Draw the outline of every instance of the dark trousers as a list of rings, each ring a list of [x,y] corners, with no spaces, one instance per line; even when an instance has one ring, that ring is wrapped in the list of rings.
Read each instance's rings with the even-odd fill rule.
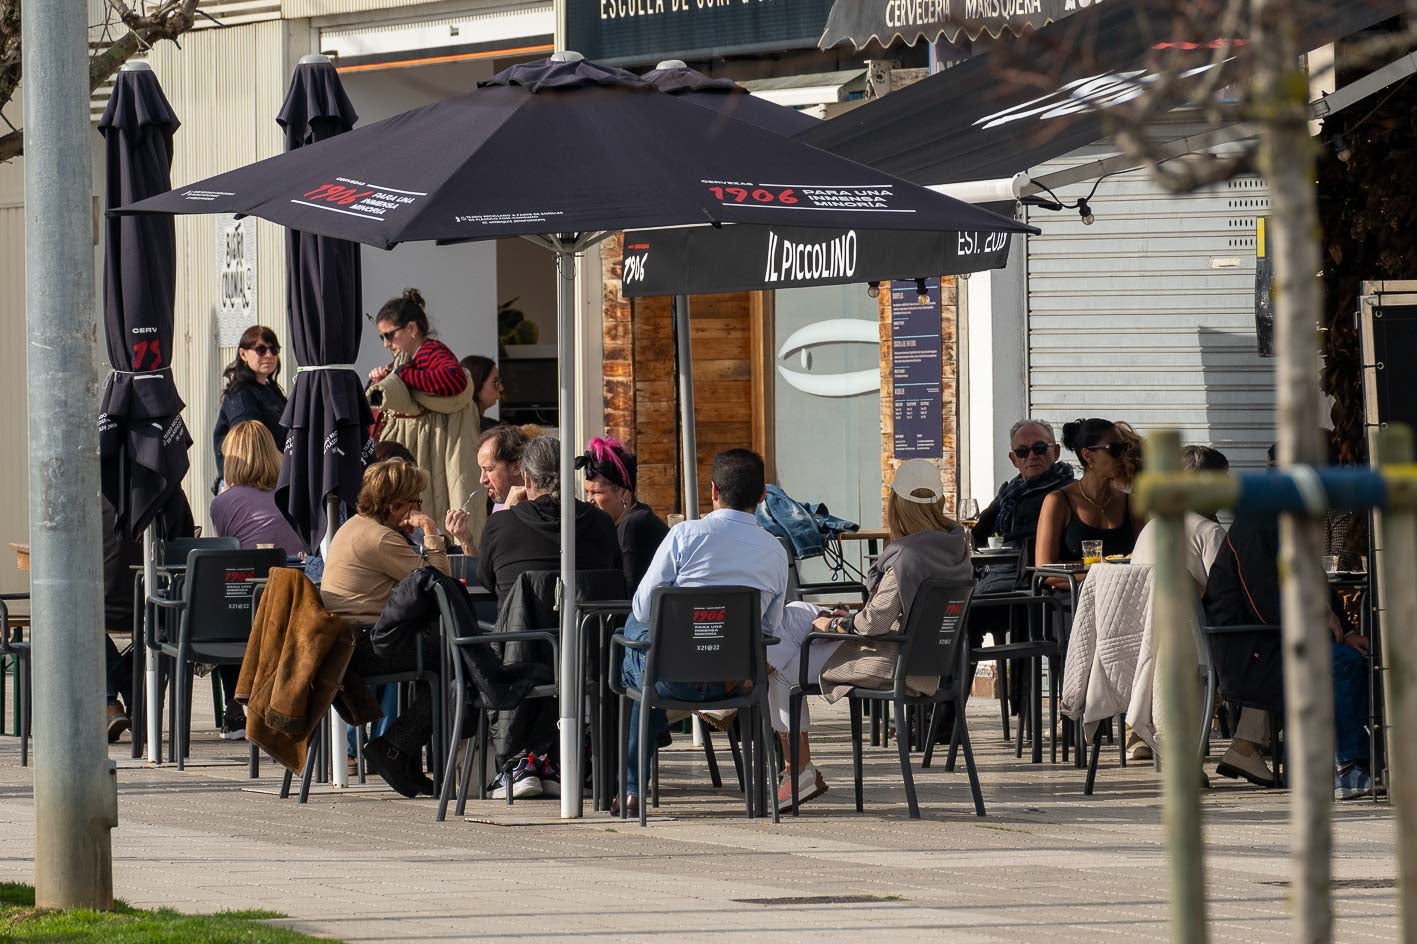
[[[106,660],[106,688],[107,704],[117,704],[120,695],[124,705],[132,706],[131,682],[132,678],[132,653],[121,654],[111,637],[105,632],[104,641]]]
[[[415,755],[430,739],[433,732],[432,695],[427,685],[418,684],[410,701],[393,721],[389,723],[382,736],[392,745],[402,751]],[[375,654],[369,642],[368,634],[360,632],[348,669],[360,676],[369,677],[412,671],[417,668],[417,637],[411,634],[392,650],[382,655]]]

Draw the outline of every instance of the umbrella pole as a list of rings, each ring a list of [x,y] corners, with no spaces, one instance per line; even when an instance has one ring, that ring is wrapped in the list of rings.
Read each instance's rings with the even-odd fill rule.
[[[576,453],[575,392],[575,244],[560,236],[557,242],[558,415],[560,437],[561,541],[560,611],[559,734],[562,787],[561,794],[561,818],[580,818],[582,814],[581,738],[579,684],[581,665],[579,639],[575,618],[575,530],[574,457]]]
[[[346,788],[349,784],[348,766],[343,759],[347,750],[348,726],[332,706],[329,711],[331,743],[330,757],[331,761],[331,784],[337,788]],[[331,495],[326,497],[326,529],[320,544],[321,558],[327,561],[330,545],[337,528],[340,503],[339,497]]]
[[[683,462],[682,472],[684,501],[683,513],[686,520],[697,519],[699,503],[697,449],[691,343],[689,298],[685,295],[675,295],[673,302],[674,320],[678,353],[677,363]]]
[[[159,659],[150,651],[145,653],[144,670],[144,713],[146,754],[149,764],[157,765],[161,764],[161,750],[159,733],[161,691],[159,669]],[[156,523],[150,523],[143,533],[143,566],[145,595],[153,594],[156,586]],[[134,600],[134,606],[144,606],[144,639],[141,643],[146,646],[156,629],[149,617],[153,615],[145,600]]]

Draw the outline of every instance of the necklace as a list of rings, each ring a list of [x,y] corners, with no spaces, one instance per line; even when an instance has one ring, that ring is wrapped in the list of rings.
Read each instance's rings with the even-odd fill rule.
[[[1108,493],[1106,499],[1101,503],[1088,494],[1083,486],[1081,479],[1078,484],[1079,488],[1079,492],[1086,501],[1099,511],[1105,513],[1106,509],[1106,504],[1110,499],[1112,490],[1110,484],[1104,481],[1103,488]]]

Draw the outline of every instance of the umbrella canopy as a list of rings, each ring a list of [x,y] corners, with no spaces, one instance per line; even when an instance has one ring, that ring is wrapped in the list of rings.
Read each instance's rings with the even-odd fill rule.
[[[736,119],[783,136],[791,137],[821,123],[817,118],[753,95],[730,79],[709,77],[688,67],[681,60],[668,60],[659,64],[656,69],[644,74],[642,78],[660,90],[726,117]]]
[[[704,122],[703,110],[626,72],[585,62],[547,61],[509,68],[472,92],[410,111],[342,135],[125,207],[124,211],[182,213],[242,212],[300,230],[388,248],[411,239],[456,242],[516,236],[730,223],[934,231],[1024,232],[1027,226],[736,119]]]
[[[353,368],[362,335],[361,247],[356,243],[287,229],[286,245],[288,315],[294,355],[299,366],[282,422],[288,433],[276,499],[309,549],[318,545],[327,528],[326,499],[332,495],[352,508],[357,501],[364,465],[372,456],[373,445],[367,433],[373,419],[359,374]],[[287,153],[350,131],[358,119],[333,65],[320,56],[298,65],[277,121],[285,132]]]
[[[564,354],[557,364],[561,433],[561,578],[564,586],[575,586],[574,405],[575,254],[609,231],[646,227],[719,225],[725,223],[838,227],[845,225],[927,232],[949,231],[1024,232],[1031,228],[733,118],[705,122],[703,109],[625,72],[585,62],[576,54],[561,53],[548,60],[512,67],[472,91],[123,208],[123,212],[245,213],[312,233],[388,247],[410,240],[457,242],[524,235],[558,252],[558,344]],[[560,732],[565,781],[579,784],[580,714],[578,677],[582,667],[574,605],[561,608]],[[580,791],[564,791],[562,816],[580,815]]]
[[[109,215],[105,218],[104,269],[104,312],[106,348],[112,370],[102,397],[99,419],[102,491],[116,511],[117,528],[130,539],[136,539],[178,489],[189,467],[187,451],[192,443],[180,414],[184,406],[171,376],[175,282],[175,232],[172,218]],[[104,139],[107,208],[111,209],[170,190],[173,134],[180,125],[153,73],[143,63],[121,70],[98,128]]]

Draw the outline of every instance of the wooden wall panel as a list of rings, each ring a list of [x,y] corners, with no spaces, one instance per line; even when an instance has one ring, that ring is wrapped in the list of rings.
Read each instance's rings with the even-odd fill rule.
[[[670,298],[625,299],[619,294],[623,247],[619,236],[602,244],[602,269],[605,285],[605,323],[604,332],[606,430],[636,453],[639,463],[639,496],[662,514],[681,513],[674,336]],[[711,509],[709,481],[713,454],[731,447],[755,448],[767,458],[771,478],[771,380],[771,302],[747,293],[691,297],[691,330],[701,514]]]

